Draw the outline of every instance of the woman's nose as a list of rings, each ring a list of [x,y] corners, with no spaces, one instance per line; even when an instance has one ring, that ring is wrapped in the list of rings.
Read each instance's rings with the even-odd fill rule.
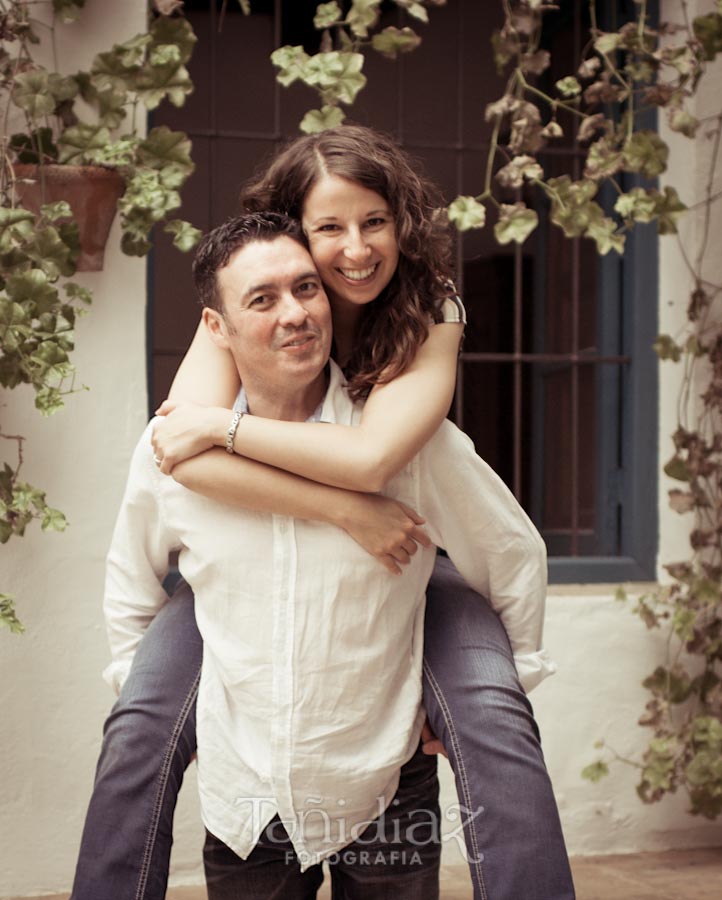
[[[357,261],[363,261],[367,259],[371,252],[371,248],[360,229],[350,229],[347,233],[345,249],[345,254],[350,260]]]

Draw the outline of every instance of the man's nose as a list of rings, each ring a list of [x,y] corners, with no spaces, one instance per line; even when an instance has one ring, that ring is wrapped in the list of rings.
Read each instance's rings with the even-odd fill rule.
[[[349,260],[356,262],[363,262],[370,256],[371,249],[362,231],[357,228],[349,228],[346,234],[345,254]]]
[[[304,324],[308,316],[308,312],[305,306],[295,297],[291,294],[283,297],[280,310],[279,321],[282,326],[298,327]]]

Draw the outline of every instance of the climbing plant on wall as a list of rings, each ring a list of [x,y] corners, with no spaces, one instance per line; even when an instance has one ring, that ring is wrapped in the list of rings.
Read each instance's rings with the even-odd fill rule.
[[[650,741],[640,759],[623,759],[610,748],[582,774],[594,781],[606,775],[613,758],[639,769],[638,796],[650,804],[681,788],[689,794],[690,812],[712,818],[722,813],[722,332],[720,325],[722,286],[705,279],[706,261],[719,251],[719,237],[711,234],[711,210],[722,198],[716,185],[722,138],[722,109],[699,120],[692,111],[695,95],[722,48],[722,0],[710,0],[707,11],[692,19],[685,1],[678,4],[676,20],[652,27],[645,0],[634,0],[635,15],[611,32],[598,26],[595,0],[589,2],[590,33],[576,70],[557,80],[550,91],[539,86],[552,61],[542,42],[544,16],[556,14],[557,5],[543,0],[500,0],[503,23],[490,39],[498,71],[506,78],[503,93],[485,108],[485,119],[492,127],[490,146],[477,194],[458,197],[448,206],[448,217],[460,231],[490,227],[498,244],[524,243],[539,224],[532,192],[541,192],[547,202],[549,220],[569,237],[592,239],[599,254],[623,253],[627,234],[639,224],[652,223],[661,237],[678,236],[692,288],[687,305],[687,326],[679,335],[659,335],[654,347],[661,360],[683,366],[678,418],[664,472],[680,484],[668,494],[672,510],[695,518],[685,558],[665,564],[670,580],[637,600],[633,610],[649,628],[666,632],[668,656],[643,683],[651,696],[639,723],[650,730]],[[320,53],[309,55],[301,47],[283,46],[271,56],[283,86],[300,80],[317,92],[322,106],[305,115],[299,127],[310,132],[338,125],[365,82],[363,67],[366,52],[375,51],[393,57],[416,48],[424,36],[412,27],[379,29],[381,0],[354,0],[343,8],[335,2],[318,5],[314,22],[322,34]],[[695,206],[702,222],[694,247],[680,242],[677,225],[687,209],[673,184],[660,189],[655,180],[667,170],[670,150],[656,128],[649,127],[649,114],[656,111],[671,130],[690,139],[708,140],[711,149],[704,197]],[[546,176],[538,151],[571,133],[584,156],[582,177]],[[435,2],[395,1],[410,17],[424,24]],[[621,176],[635,176],[637,185],[625,191]],[[611,188],[612,206],[600,200]]]

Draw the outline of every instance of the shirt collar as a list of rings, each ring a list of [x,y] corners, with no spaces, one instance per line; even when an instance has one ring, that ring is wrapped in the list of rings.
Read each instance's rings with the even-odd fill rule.
[[[334,403],[334,397],[341,393],[338,389],[346,384],[342,371],[333,360],[329,360],[329,383],[325,397],[312,414],[307,418],[306,422],[324,422],[331,423],[340,421],[339,416],[340,410],[336,409],[337,404]],[[234,403],[233,411],[239,411],[245,414],[250,414],[248,406],[248,400],[245,388],[241,386]]]

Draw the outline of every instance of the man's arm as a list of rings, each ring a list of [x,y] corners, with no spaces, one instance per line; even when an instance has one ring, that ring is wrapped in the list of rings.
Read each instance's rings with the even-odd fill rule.
[[[445,422],[420,455],[420,487],[419,510],[426,517],[429,534],[447,553],[468,584],[487,598],[506,628],[520,679],[527,692],[557,668],[541,647],[547,580],[546,548],[537,530],[502,480],[476,453],[470,439],[449,422]]]
[[[115,527],[107,560],[104,599],[104,611],[112,661],[103,674],[106,681],[118,692],[126,678],[139,642],[154,617],[168,599],[161,583],[168,569],[168,553],[179,545],[164,523],[159,496],[159,481],[161,477],[156,471],[152,456],[149,424],[134,451],[125,492]]]

